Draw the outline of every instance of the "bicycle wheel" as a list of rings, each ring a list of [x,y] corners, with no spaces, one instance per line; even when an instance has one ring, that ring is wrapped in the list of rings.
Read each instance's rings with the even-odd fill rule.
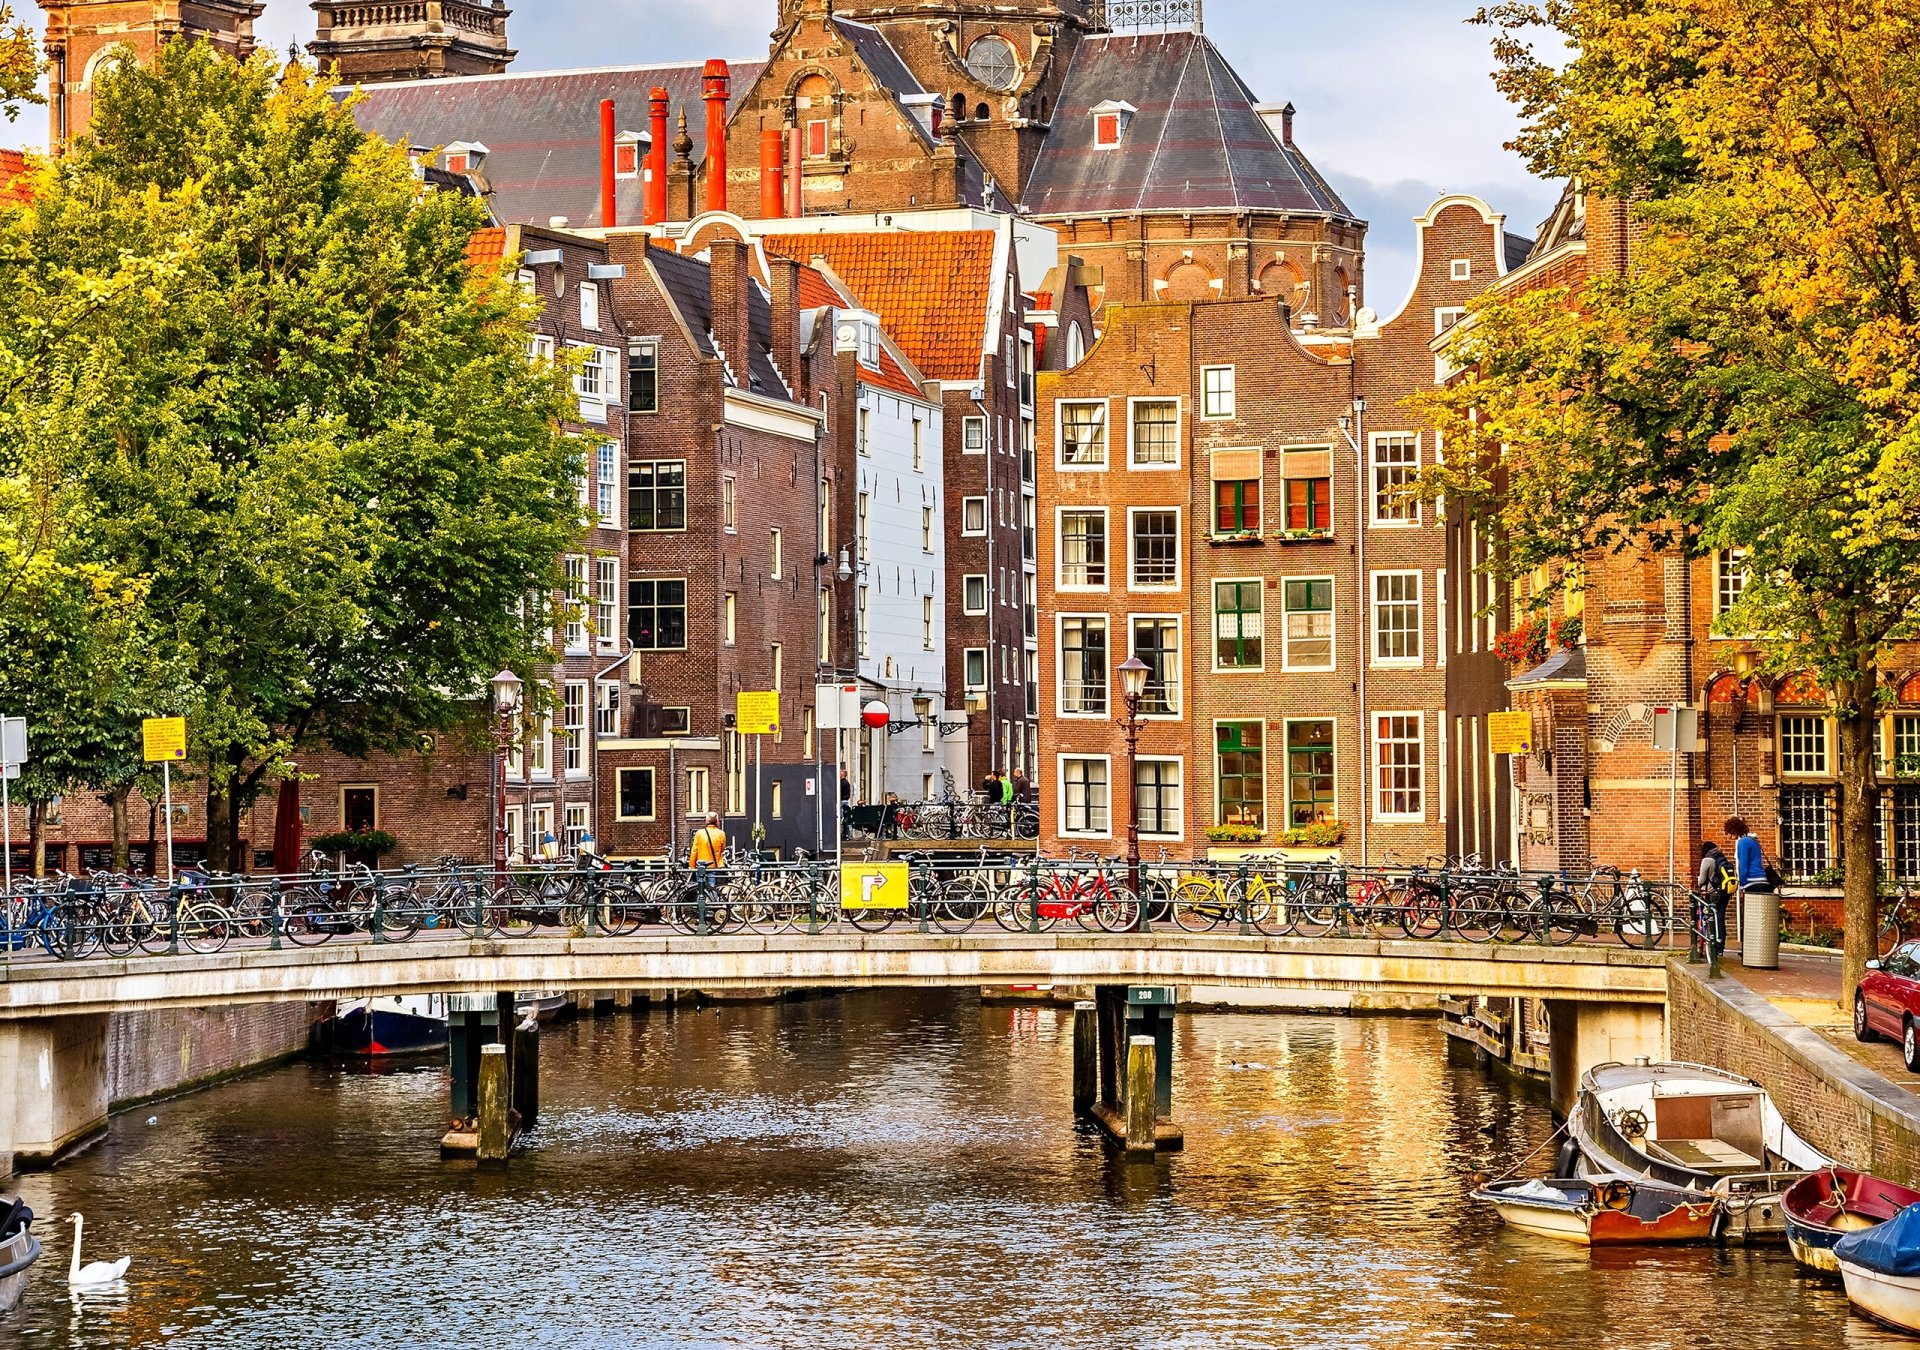
[[[489,906],[491,927],[503,936],[516,937],[527,937],[538,931],[542,904],[541,896],[534,888],[515,882],[509,882],[495,893]]]
[[[1277,937],[1290,935],[1294,932],[1298,916],[1293,906],[1291,893],[1284,887],[1276,886],[1263,878],[1256,877],[1248,886],[1247,915],[1256,930],[1264,936]]]
[[[1623,945],[1633,949],[1650,950],[1659,945],[1665,933],[1665,916],[1648,892],[1641,890],[1630,890],[1622,897],[1614,931]]]
[[[1134,931],[1139,927],[1140,902],[1133,890],[1123,883],[1109,883],[1097,890],[1093,903],[1093,914],[1098,927],[1104,932],[1117,933]]]
[[[181,915],[180,942],[190,950],[199,954],[212,954],[224,949],[232,937],[234,924],[231,915],[221,906],[212,902],[203,902],[188,907]]]
[[[1883,958],[1890,954],[1903,940],[1898,908],[1896,907],[1883,914],[1877,938],[1877,954]]]
[[[626,936],[637,932],[642,924],[643,908],[640,895],[630,883],[622,881],[602,886],[594,910],[595,922],[601,932],[608,936]]]
[[[892,927],[897,919],[904,916],[905,911],[891,909],[855,908],[843,911],[844,918],[856,928],[864,932],[880,932]]]
[[[1176,886],[1173,895],[1171,913],[1172,921],[1183,931],[1196,934],[1211,931],[1219,921],[1227,905],[1224,889],[1212,881],[1204,878],[1190,878]]]
[[[404,886],[392,885],[380,888],[379,897],[380,926],[383,936],[389,940],[405,941],[418,933],[422,926],[423,915],[414,893]]]
[[[1029,933],[1050,931],[1058,921],[1057,917],[1044,912],[1059,899],[1045,882],[1036,885],[1031,883],[1018,883],[1002,906],[996,909],[996,918],[1011,931]]]
[[[334,926],[331,920],[328,901],[318,890],[310,888],[293,888],[281,896],[283,937],[298,946],[314,946],[328,941],[333,935]]]
[[[1545,920],[1545,916],[1539,912],[1539,898],[1526,896],[1510,886],[1502,886],[1495,892],[1499,911],[1494,936],[1503,943],[1517,942],[1536,934]]]
[[[942,885],[939,906],[944,915],[943,931],[964,932],[989,915],[993,900],[993,888],[986,878],[975,872],[951,877]]]
[[[1483,943],[1490,941],[1499,929],[1504,919],[1496,894],[1490,887],[1475,887],[1454,892],[1449,898],[1448,917],[1449,925],[1457,935],[1470,942]]]
[[[1585,929],[1587,917],[1577,897],[1568,891],[1556,888],[1546,895],[1546,938],[1553,945],[1565,945],[1577,939]]]
[[[1402,882],[1394,885],[1387,893],[1388,902],[1396,909],[1400,926],[1407,937],[1413,939],[1434,939],[1447,930],[1447,908],[1440,893],[1428,886]]]

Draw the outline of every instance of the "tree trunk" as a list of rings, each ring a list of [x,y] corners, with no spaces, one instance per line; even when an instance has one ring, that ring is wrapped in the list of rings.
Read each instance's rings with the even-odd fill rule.
[[[28,803],[27,812],[29,858],[31,874],[37,878],[45,877],[44,804],[37,801]]]
[[[110,809],[112,836],[112,870],[122,873],[130,871],[130,859],[129,786],[123,785],[105,795]]]
[[[231,861],[231,870],[244,873],[251,870],[252,857],[242,838],[241,825],[243,810],[241,795],[236,784],[236,788],[228,793],[227,804],[228,812],[225,824],[228,840],[228,850]]]
[[[215,781],[214,774],[210,771],[207,790],[206,809],[206,864],[210,869],[223,871],[232,870],[231,856],[228,845],[228,793],[223,785]]]
[[[1876,844],[1877,784],[1874,768],[1875,731],[1878,718],[1875,674],[1870,670],[1842,688],[1837,720],[1838,727],[1842,838],[1844,941],[1839,999],[1843,1008],[1851,1009],[1853,993],[1865,974],[1865,962],[1877,955],[1879,860]]]

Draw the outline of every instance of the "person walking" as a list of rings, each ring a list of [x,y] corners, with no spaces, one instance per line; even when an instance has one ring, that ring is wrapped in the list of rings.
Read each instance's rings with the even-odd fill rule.
[[[688,861],[695,874],[696,885],[701,893],[702,903],[711,904],[718,886],[719,872],[725,867],[727,851],[727,838],[717,813],[709,812],[701,829],[695,833],[689,849]]]
[[[1696,889],[1699,911],[1696,935],[1690,947],[1697,951],[1704,943],[1706,958],[1716,968],[1725,951],[1727,909],[1735,886],[1735,868],[1714,840],[1706,840],[1702,842]]]

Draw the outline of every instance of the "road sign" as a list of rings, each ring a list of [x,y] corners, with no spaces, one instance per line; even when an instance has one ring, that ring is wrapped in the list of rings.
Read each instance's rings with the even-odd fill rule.
[[[144,719],[142,725],[145,762],[177,761],[185,759],[187,741],[186,722],[183,717]]]
[[[779,734],[780,694],[776,691],[739,691],[736,696],[736,731],[744,735]]]
[[[840,873],[841,903],[843,909],[907,909],[909,893],[909,865],[905,863],[849,863],[842,866]]]
[[[1488,716],[1488,739],[1490,752],[1494,754],[1530,755],[1532,751],[1533,731],[1532,715],[1525,711],[1492,712]]]
[[[26,719],[20,717],[0,718],[0,763],[10,769],[14,769],[28,761],[28,731]],[[8,776],[18,777],[16,772]]]
[[[1698,739],[1698,711],[1690,707],[1657,707],[1652,710],[1652,738],[1654,750],[1664,752],[1693,753]]]

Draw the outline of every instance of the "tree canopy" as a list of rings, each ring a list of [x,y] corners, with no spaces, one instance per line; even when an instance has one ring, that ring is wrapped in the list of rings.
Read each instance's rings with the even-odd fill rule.
[[[10,4],[0,2],[0,112],[11,122],[18,117],[22,105],[41,101],[36,89],[39,72],[39,59],[32,33],[24,24],[17,21]]]

